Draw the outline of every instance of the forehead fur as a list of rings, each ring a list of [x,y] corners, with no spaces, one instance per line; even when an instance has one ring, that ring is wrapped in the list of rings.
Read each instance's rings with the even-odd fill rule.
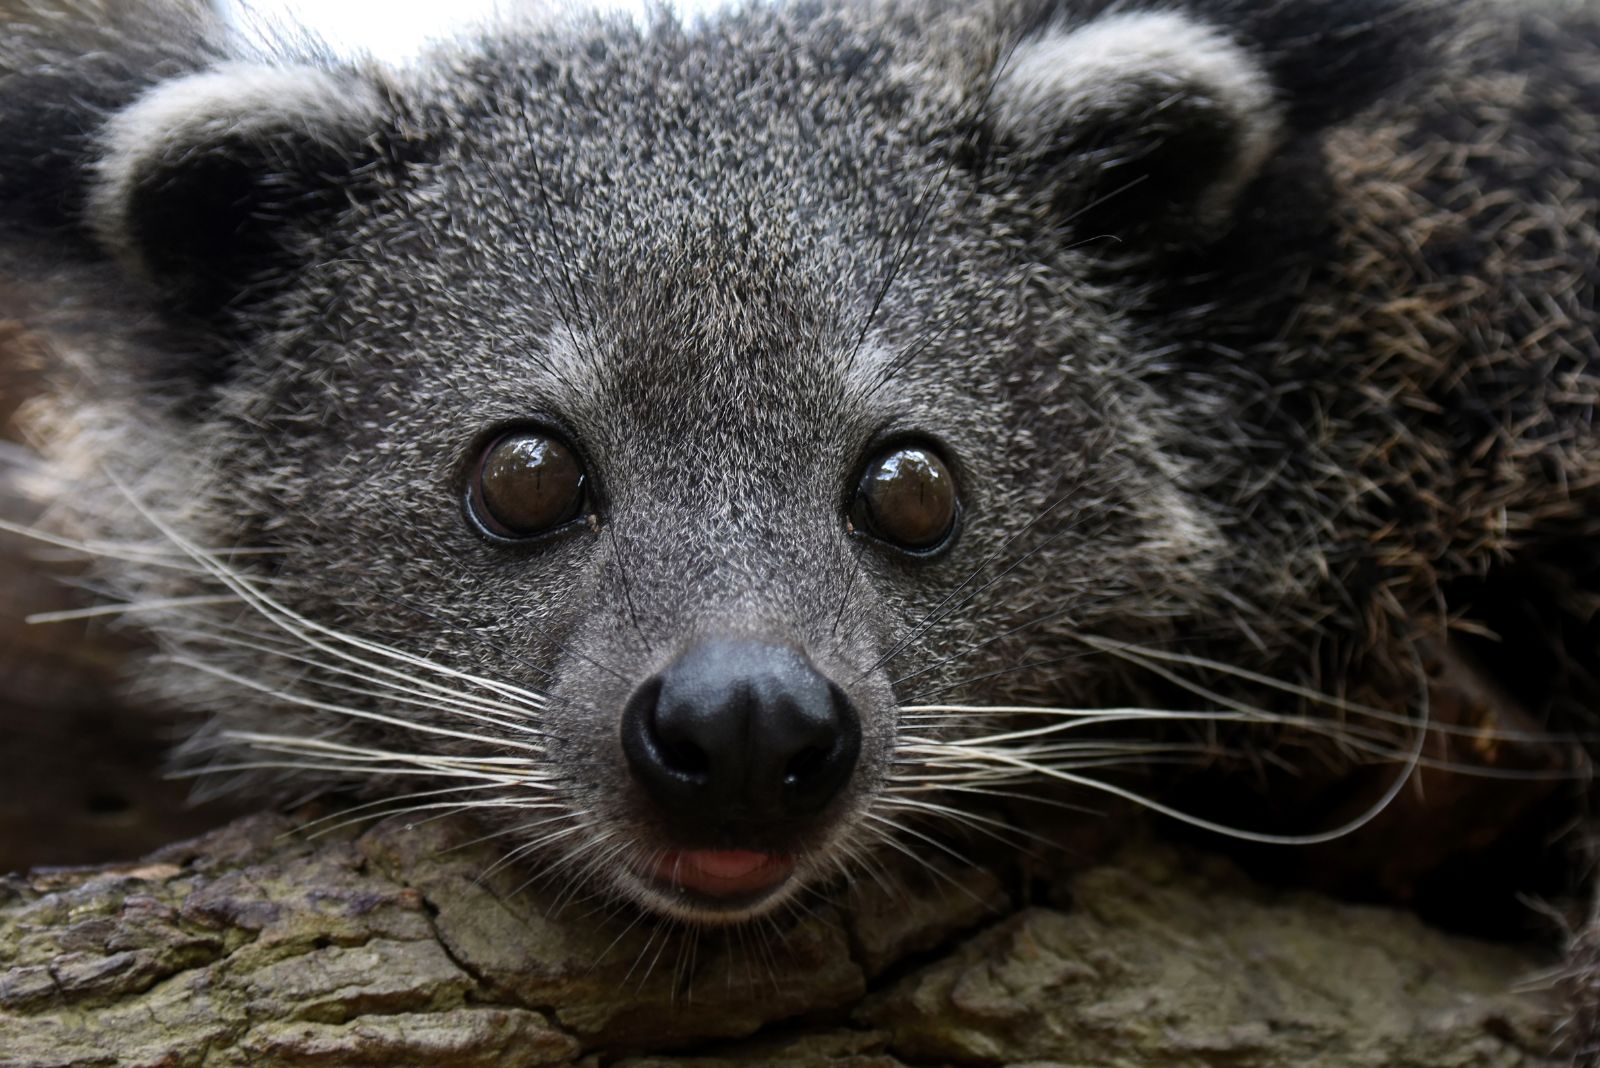
[[[514,252],[533,246],[559,269],[559,284],[580,283],[599,299],[682,324],[706,344],[741,344],[765,327],[751,309],[765,303],[788,315],[807,315],[805,291],[824,279],[834,302],[869,281],[863,273],[882,259],[885,231],[896,229],[915,190],[928,184],[933,163],[922,115],[912,104],[916,89],[893,73],[889,43],[842,28],[795,27],[776,13],[751,13],[735,32],[689,34],[667,22],[645,31],[626,24],[598,24],[578,40],[530,40],[464,57],[468,70],[452,72],[441,103],[422,119],[438,129],[438,164],[421,196],[439,203],[433,221],[448,227],[451,210],[506,231]]]
[[[644,32],[627,23],[591,23],[583,37],[476,44],[420,75],[408,95],[434,101],[414,117],[431,143],[429,161],[411,168],[374,211],[353,219],[348,256],[325,256],[306,291],[334,295],[350,343],[388,365],[407,350],[395,320],[459,354],[448,371],[502,419],[546,405],[609,448],[673,448],[684,462],[712,463],[726,443],[759,440],[772,455],[851,454],[860,438],[909,405],[903,382],[884,389],[884,370],[917,340],[885,341],[879,334],[896,324],[923,339],[943,328],[968,286],[963,274],[983,275],[980,250],[956,248],[929,226],[961,199],[938,143],[889,42],[842,23],[801,30],[792,14],[752,13],[732,31],[692,34],[668,23]],[[317,331],[327,314],[279,316]],[[759,472],[761,458],[745,455],[740,469]]]

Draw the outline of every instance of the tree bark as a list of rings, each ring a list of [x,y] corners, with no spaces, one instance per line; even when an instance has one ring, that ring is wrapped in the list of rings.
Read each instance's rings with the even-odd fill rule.
[[[118,868],[40,870],[0,881],[0,1066],[325,1066],[750,1065],[888,1068],[898,1065],[1356,1066],[1542,1066],[1556,999],[1537,979],[1552,963],[1535,952],[1443,934],[1408,914],[1258,887],[1220,859],[1141,837],[1102,864],[1032,882],[1034,901],[986,871],[954,864],[888,873],[810,903],[784,923],[732,933],[671,931],[593,901],[574,901],[508,867],[491,872],[498,855],[470,824],[449,819],[414,826],[391,821],[336,838],[306,839],[283,817],[260,815]]]

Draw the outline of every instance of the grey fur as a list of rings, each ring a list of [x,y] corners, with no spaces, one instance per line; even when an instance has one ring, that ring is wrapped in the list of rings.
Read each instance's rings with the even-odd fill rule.
[[[239,60],[214,43],[162,60],[200,82],[149,74],[168,40],[216,41],[210,27],[153,37],[128,15],[122,64],[83,59],[31,28],[0,43],[7,87],[81,85],[83,105],[40,146],[23,133],[64,95],[4,104],[6,187],[57,181],[56,201],[11,199],[4,224],[13,304],[81,372],[35,414],[41,442],[82,485],[64,522],[86,536],[147,539],[165,548],[106,565],[106,583],[127,601],[229,595],[178,543],[199,545],[294,613],[295,637],[268,610],[207,602],[140,614],[167,657],[147,684],[213,718],[186,751],[199,767],[309,757],[239,731],[399,753],[528,760],[492,792],[506,822],[550,820],[522,833],[539,866],[667,909],[627,869],[671,844],[617,754],[617,713],[633,689],[698,635],[752,633],[800,646],[865,712],[863,763],[847,795],[804,844],[804,882],[820,882],[877,839],[906,735],[982,735],[992,723],[902,721],[900,706],[937,702],[1163,708],[1198,702],[1116,644],[1199,656],[1333,694],[1382,695],[1414,685],[1417,648],[1461,616],[1506,625],[1490,589],[1502,574],[1578,668],[1522,696],[1568,731],[1592,710],[1600,520],[1597,317],[1600,33],[1593,7],[1524,16],[1423,2],[929,3],[748,7],[700,28],[593,19],[491,34],[400,73],[344,66],[305,49],[266,62],[316,67],[338,99],[233,92]],[[534,418],[563,429],[599,486],[594,519],[536,547],[491,544],[462,518],[462,486],[475,448],[495,427]],[[948,554],[912,561],[846,529],[849,488],[877,444],[907,434],[939,443],[962,488],[962,529]],[[1141,9],[1167,12],[1216,47],[1206,66],[1126,68],[1103,90],[1012,73],[1076,29]],[[400,664],[356,639],[430,661],[402,672],[446,689],[399,690],[372,666]],[[426,786],[397,774],[320,776],[382,797]],[[1264,691],[1223,672],[1195,684],[1254,706]],[[255,768],[254,787],[300,791],[312,775]],[[203,99],[204,123],[167,105]]]

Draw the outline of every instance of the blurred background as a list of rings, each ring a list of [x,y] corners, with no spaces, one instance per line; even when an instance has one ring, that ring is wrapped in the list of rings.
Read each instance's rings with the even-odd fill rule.
[[[729,0],[681,0],[668,4],[636,0],[462,0],[226,0],[214,1],[246,36],[262,25],[287,24],[309,29],[341,51],[366,53],[386,62],[405,63],[415,58],[428,42],[450,37],[464,29],[508,15],[587,8],[627,13],[641,19],[665,6],[690,19],[728,5]]]

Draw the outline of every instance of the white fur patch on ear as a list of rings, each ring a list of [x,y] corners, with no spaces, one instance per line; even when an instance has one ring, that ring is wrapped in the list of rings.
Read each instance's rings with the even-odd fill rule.
[[[305,66],[269,67],[241,63],[228,65],[158,85],[109,120],[100,136],[101,149],[88,199],[89,220],[99,238],[114,254],[139,260],[128,214],[136,184],[154,168],[174,166],[233,141],[266,143],[278,139],[310,146],[343,146],[379,127],[382,106],[376,88],[363,80]]]
[[[1078,117],[1093,120],[1122,113],[1134,114],[1150,101],[1152,87],[1180,95],[1202,96],[1214,104],[1234,127],[1237,144],[1235,160],[1204,198],[1204,208],[1226,207],[1257,172],[1277,143],[1283,119],[1267,72],[1252,54],[1221,32],[1178,12],[1114,13],[1072,29],[1051,31],[1018,47],[993,94],[998,120],[1008,132],[1031,146],[1058,135]]]

